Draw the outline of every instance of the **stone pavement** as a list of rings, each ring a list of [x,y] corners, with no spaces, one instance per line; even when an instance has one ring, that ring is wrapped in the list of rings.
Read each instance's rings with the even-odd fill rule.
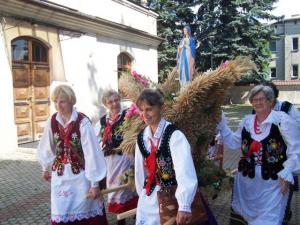
[[[32,151],[19,151],[12,155],[8,155],[0,154],[0,225],[49,225],[50,207],[50,184],[41,180],[41,169]],[[231,191],[223,191],[214,201],[210,200],[210,206],[216,217],[220,225],[227,225],[229,220]],[[229,119],[229,123],[234,129],[240,121],[240,116],[249,111],[249,107],[242,107],[238,108],[238,113],[236,107],[225,107],[225,111]],[[293,216],[290,225],[300,225],[300,195],[298,191],[294,196],[292,204]],[[239,153],[236,151],[225,150],[224,168],[235,169],[239,158]],[[108,214],[108,218],[111,225],[116,224],[116,219],[114,215]],[[132,219],[126,224],[130,225],[134,224],[134,220]]]
[[[48,225],[50,216],[50,185],[48,182],[44,182],[41,178],[41,168],[38,163],[34,154],[31,152],[18,151],[12,156],[0,155],[0,225]],[[115,216],[108,214],[109,224],[116,224]],[[133,219],[131,219],[128,224],[134,224]]]

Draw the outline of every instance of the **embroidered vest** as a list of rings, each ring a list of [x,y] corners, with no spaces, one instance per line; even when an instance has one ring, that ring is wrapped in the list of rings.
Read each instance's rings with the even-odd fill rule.
[[[278,126],[272,124],[269,135],[264,139],[260,142],[262,146],[261,159],[261,171],[263,179],[266,180],[270,179],[274,180],[278,179],[277,173],[283,169],[283,163],[287,159],[286,155],[286,151],[287,147],[280,133]],[[251,144],[254,140],[251,137],[250,133],[243,127],[242,134],[242,144],[241,148],[242,154],[241,160],[239,162],[238,168],[239,172],[241,172],[243,176],[247,176],[250,178],[254,178],[255,174],[256,157],[259,157],[253,153],[249,157],[248,154],[249,148]]]
[[[52,170],[57,172],[58,176],[62,176],[64,172],[64,165],[70,162],[72,171],[75,175],[80,173],[80,169],[84,169],[84,156],[81,143],[80,124],[82,119],[86,117],[83,113],[78,113],[77,121],[72,121],[67,127],[71,130],[64,134],[64,128],[60,125],[56,119],[57,112],[52,115],[51,122],[51,127],[54,139],[54,142],[56,150],[56,157],[52,166]]]
[[[156,156],[156,179],[157,183],[155,182],[154,181],[151,185],[150,192],[150,196],[153,191],[156,185],[158,183],[162,186],[168,186],[177,185],[176,177],[175,176],[175,172],[173,168],[173,162],[172,160],[170,147],[169,145],[170,139],[174,131],[178,130],[178,129],[175,125],[171,124],[169,124],[165,129],[164,133],[161,140],[161,143],[157,151]],[[137,139],[137,143],[144,159],[146,159],[150,154],[147,150],[144,143],[143,138],[143,136],[144,128],[139,134]],[[144,186],[144,188],[147,181],[147,178],[146,178]]]
[[[119,147],[123,140],[123,135],[121,134],[117,134],[117,132],[116,132],[123,123],[125,118],[126,112],[126,110],[124,110],[121,115],[118,121],[114,124],[113,123],[112,130],[112,140],[109,144],[108,142],[106,148],[109,150],[115,149],[115,148]],[[101,136],[103,137],[104,130],[106,126],[107,121],[106,116],[104,116],[100,119],[101,129]],[[104,155],[107,156],[107,154]]]

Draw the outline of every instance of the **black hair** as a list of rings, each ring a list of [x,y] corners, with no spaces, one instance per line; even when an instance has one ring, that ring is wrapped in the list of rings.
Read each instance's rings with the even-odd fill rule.
[[[267,86],[271,87],[274,93],[274,95],[275,99],[277,99],[279,95],[279,91],[277,87],[273,82],[269,81],[263,81],[261,84],[265,86]]]
[[[164,96],[163,92],[159,89],[154,89],[146,88],[148,89],[144,89],[138,98],[136,102],[136,104],[140,109],[141,104],[144,103],[145,103],[151,106],[162,106],[164,103]]]

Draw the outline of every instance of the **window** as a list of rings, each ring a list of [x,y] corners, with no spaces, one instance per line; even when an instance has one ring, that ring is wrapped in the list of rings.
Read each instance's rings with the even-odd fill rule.
[[[11,47],[12,45],[12,59],[15,61],[28,61],[29,59],[28,42],[29,41],[22,39],[17,40],[13,41]]]
[[[120,76],[121,72],[131,72],[131,63],[132,61],[130,57],[125,53],[120,53],[118,57],[118,73]]]
[[[298,51],[298,37],[294,38],[292,40],[292,50],[294,51]]]
[[[130,56],[128,54],[124,53],[120,53],[118,56],[117,62],[118,64],[118,82],[123,71],[124,72],[129,72],[129,73],[131,72],[131,68],[132,60]],[[122,97],[123,94],[123,92],[122,94],[119,88],[119,93],[120,93]],[[117,85],[120,87],[120,84]]]
[[[48,61],[48,48],[39,41],[28,37],[23,37],[15,39],[11,42],[12,56],[13,61],[25,61],[47,63]]]
[[[34,41],[32,41],[32,60],[38,62],[47,62],[47,50],[43,45],[38,42]]]
[[[272,78],[276,78],[277,76],[276,72],[276,68],[271,68],[270,73],[270,77]]]
[[[276,41],[271,41],[269,45],[270,51],[272,52],[276,52]]]
[[[292,73],[291,77],[294,78],[298,78],[298,64],[296,65],[292,65]]]

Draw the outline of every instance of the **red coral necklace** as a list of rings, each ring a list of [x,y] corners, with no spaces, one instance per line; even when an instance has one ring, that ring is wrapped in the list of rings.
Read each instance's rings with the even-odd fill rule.
[[[261,134],[262,133],[260,129],[260,126],[257,119],[257,116],[255,116],[254,125],[254,130],[256,134]]]

